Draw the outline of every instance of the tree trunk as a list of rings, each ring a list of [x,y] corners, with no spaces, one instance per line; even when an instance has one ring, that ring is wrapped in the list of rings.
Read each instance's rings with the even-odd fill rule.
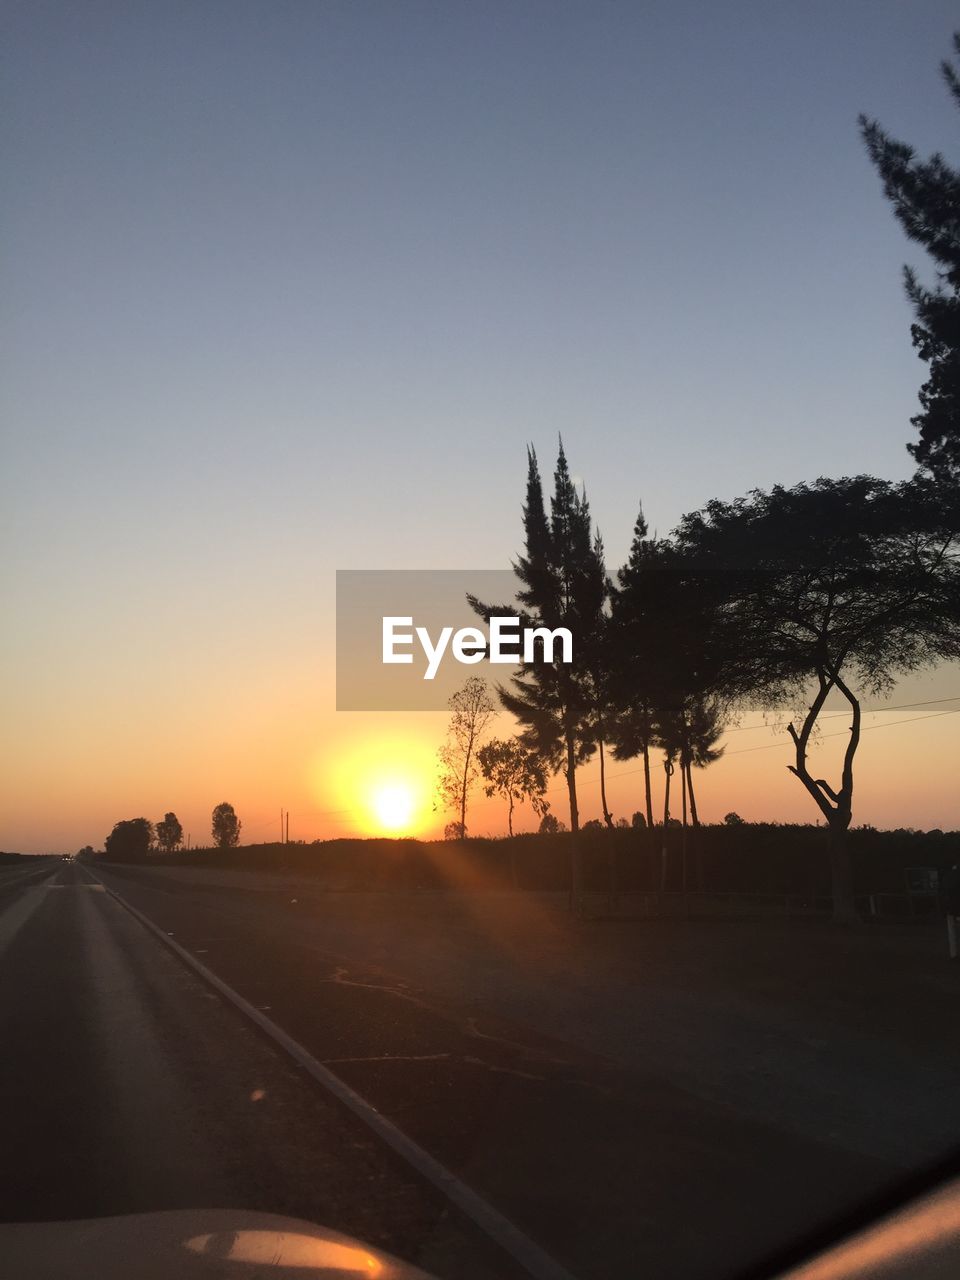
[[[460,825],[460,840],[466,839],[465,813],[466,812],[469,769],[472,753],[474,738],[473,732],[471,731],[465,756],[463,776],[461,786]]]
[[[704,889],[703,858],[701,842],[699,834],[700,825],[693,786],[692,773],[692,763],[688,763],[687,770],[687,779],[692,828],[690,837],[691,843],[691,853],[694,870],[694,879],[697,891],[702,893]]]
[[[687,763],[681,759],[682,820],[681,831],[681,860],[682,890],[685,896],[688,889],[687,840],[688,807],[687,802]]]
[[[850,857],[848,842],[849,816],[845,821],[841,820],[830,824],[828,831],[833,917],[835,922],[845,924],[862,924],[855,902],[852,863]]]
[[[664,815],[662,831],[661,860],[661,871],[660,882],[661,892],[665,892],[667,885],[668,851],[667,843],[668,839],[670,808],[670,783],[674,768],[672,760],[668,757],[664,759],[665,781],[664,804]]]
[[[646,843],[649,852],[651,869],[656,867],[656,830],[653,815],[649,745],[645,741],[642,752],[643,758],[645,793],[645,805],[647,825]]]
[[[648,744],[644,742],[643,751],[643,759],[645,790],[646,817],[648,826],[652,832],[654,828],[654,824],[652,800],[651,775]]]
[[[578,834],[579,830],[579,818],[576,789],[576,753],[574,735],[568,728],[566,735],[566,764],[565,768],[570,810],[570,889],[569,900],[570,910],[577,915],[583,914],[583,898],[582,871]]]
[[[692,776],[692,764],[688,761],[687,768],[688,794],[689,794],[691,823],[694,828],[700,827],[693,785]]]
[[[514,804],[512,793],[510,797],[508,816],[508,826],[510,838],[510,858],[511,878],[514,889],[519,888],[519,881],[516,851],[516,844],[513,839],[512,820],[512,816]]]
[[[613,828],[614,824],[612,816],[608,808],[606,796],[605,779],[605,755],[603,738],[598,738],[598,744],[600,767],[600,785],[602,809],[604,820],[608,828]]]
[[[861,709],[857,698],[841,678],[838,667],[826,667],[817,672],[819,688],[799,730],[791,723],[787,728],[795,747],[795,763],[787,767],[801,782],[817,804],[828,825],[833,918],[836,922],[847,924],[861,923],[855,904],[852,870],[847,843],[847,832],[851,821],[854,780],[853,766],[861,731]],[[833,687],[842,693],[849,703],[852,715],[848,741],[844,754],[840,786],[837,791],[823,779],[814,779],[808,770],[806,757],[809,740],[828,695]]]

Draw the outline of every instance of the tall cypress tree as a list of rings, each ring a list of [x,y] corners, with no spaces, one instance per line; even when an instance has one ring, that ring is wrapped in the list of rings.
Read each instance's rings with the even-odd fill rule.
[[[599,757],[601,808],[604,821],[610,829],[614,825],[607,801],[605,765],[605,747],[610,743],[615,712],[612,703],[610,643],[610,618],[607,608],[611,590],[606,568],[603,540],[598,529],[593,537],[591,551],[584,575],[582,634],[581,644],[585,683],[589,701],[593,735]],[[589,519],[585,492],[581,501]]]
[[[918,463],[936,476],[960,478],[960,174],[937,152],[926,160],[918,160],[912,147],[889,136],[876,121],[861,115],[859,123],[868,154],[882,179],[885,194],[906,234],[925,248],[936,266],[937,284],[932,290],[921,285],[913,269],[904,267],[905,287],[916,317],[911,329],[914,348],[929,367],[929,377],[920,390],[921,412],[911,419],[921,438],[907,447]],[[941,73],[954,100],[960,107],[960,74],[948,60],[941,63]],[[953,36],[954,52],[960,57],[960,32]]]
[[[548,520],[535,452],[528,449],[527,489],[523,512],[525,547],[513,566],[522,586],[516,596],[523,608],[521,623],[526,628],[569,628],[573,637],[573,663],[544,662],[542,647],[535,662],[521,663],[510,688],[497,688],[503,706],[521,723],[521,738],[553,772],[564,772],[570,808],[571,902],[579,910],[582,892],[582,871],[577,834],[580,826],[576,782],[576,767],[590,757],[595,749],[586,662],[589,646],[595,568],[589,507],[576,493],[561,441]],[[509,606],[490,606],[470,597],[471,606],[483,617],[512,612]]]
[[[550,599],[553,582],[551,559],[551,532],[545,509],[541,479],[535,450],[530,445],[527,450],[528,466],[526,496],[522,514],[525,543],[524,552],[513,565],[514,571],[523,585],[516,598],[527,608],[538,610]]]

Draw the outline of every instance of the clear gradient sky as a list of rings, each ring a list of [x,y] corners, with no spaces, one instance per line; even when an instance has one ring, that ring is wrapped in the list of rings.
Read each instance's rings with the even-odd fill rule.
[[[811,3],[283,2],[6,3],[2,71],[2,563],[0,849],[98,847],[117,818],[177,812],[195,840],[207,838],[213,804],[235,802],[250,840],[276,835],[280,805],[290,808],[292,837],[363,831],[357,791],[402,755],[427,771],[444,719],[333,712],[333,597],[335,568],[498,568],[517,552],[527,441],[551,469],[559,430],[605,536],[611,565],[623,558],[639,499],[661,533],[710,497],[864,470],[895,479],[912,470],[904,445],[924,369],[912,351],[899,267],[924,258],[899,232],[859,141],[855,116],[865,110],[924,152],[940,148],[956,161],[957,116],[937,76],[958,12],[947,0]],[[882,825],[959,825],[955,764],[960,716],[865,736],[856,819]],[[730,756],[700,781],[705,817],[812,818],[810,802],[784,770],[784,749],[731,753],[774,740],[750,729],[731,735]],[[899,701],[960,695],[957,669],[911,684]],[[639,808],[632,775],[614,783],[615,811]],[[501,811],[478,806],[477,829],[499,829]]]

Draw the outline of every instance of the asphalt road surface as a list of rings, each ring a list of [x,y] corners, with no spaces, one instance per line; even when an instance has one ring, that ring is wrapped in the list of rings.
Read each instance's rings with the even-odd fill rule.
[[[79,866],[50,861],[39,871],[0,874],[0,1221],[51,1221],[186,1208],[244,1208],[284,1214],[329,1226],[411,1260],[422,1257],[454,1274],[488,1277],[517,1274],[480,1239],[451,1222],[442,1198],[384,1150],[366,1129],[323,1093],[194,976]]]
[[[366,1240],[451,1280],[511,1280],[523,1270],[445,1203],[441,1196],[208,987],[111,895],[111,888],[261,1011],[579,1278],[634,1276],[715,1280],[755,1267],[865,1194],[895,1182],[904,1170],[875,1153],[815,1141],[694,1095],[674,1083],[479,1008],[467,996],[457,1001],[327,950],[321,922],[298,914],[289,892],[220,887],[215,892],[137,869],[94,867],[99,884],[81,864],[51,863],[0,875],[0,1217],[6,1221],[52,1220],[176,1208],[248,1208],[302,1217]]]

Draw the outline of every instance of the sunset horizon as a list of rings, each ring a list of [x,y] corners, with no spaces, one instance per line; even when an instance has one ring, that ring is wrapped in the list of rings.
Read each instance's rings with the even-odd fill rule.
[[[861,1280],[960,1274],[960,284],[960,29],[955,0],[769,5],[753,0],[85,0],[15,0],[4,7],[0,471],[0,1134],[0,1276],[29,1280],[218,1280],[249,1275],[398,1280]]]

